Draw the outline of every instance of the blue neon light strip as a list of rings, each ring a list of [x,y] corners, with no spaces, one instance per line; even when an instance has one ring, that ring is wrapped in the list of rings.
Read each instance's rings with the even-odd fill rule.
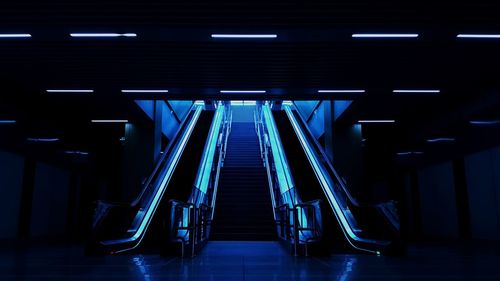
[[[32,37],[31,34],[0,34],[0,38],[30,38]]]
[[[217,142],[224,113],[225,107],[223,106],[219,106],[216,111],[213,123],[210,130],[209,137],[207,144],[206,144],[200,167],[197,178],[194,185],[204,193],[206,193],[211,175],[211,171],[213,163],[215,153],[217,146]]]
[[[0,124],[14,124],[18,122],[15,120],[0,120]]]
[[[395,34],[387,33],[385,34],[352,34],[352,38],[418,38],[419,36],[419,34]]]
[[[102,241],[101,243],[106,246],[116,244],[120,244],[139,240],[134,246],[114,252],[118,253],[134,249],[140,244],[144,236],[144,233],[151,221],[152,217],[156,210],[170,180],[182,154],[185,148],[202,110],[202,106],[198,106],[189,124],[185,133],[182,137],[169,163],[168,168],[158,189],[151,203],[147,208],[146,214],[144,216],[138,229],[132,237],[121,239]]]
[[[311,165],[312,165],[316,175],[323,189],[331,207],[334,211],[336,217],[341,225],[348,242],[356,249],[376,254],[379,252],[355,246],[351,241],[352,240],[359,242],[369,243],[384,244],[384,242],[358,237],[352,229],[333,191],[333,183],[329,182],[327,175],[322,165],[314,154],[311,148],[307,142],[304,134],[300,128],[289,106],[284,106],[284,109],[287,114],[305,152]]]
[[[278,132],[276,130],[276,125],[272,116],[271,110],[269,104],[265,104],[262,108],[269,136],[269,140],[276,168],[277,175],[281,194],[287,191],[294,186],[293,181],[290,175],[291,173],[287,163]]]
[[[277,34],[212,34],[211,37],[214,38],[233,39],[273,39],[277,38]]]

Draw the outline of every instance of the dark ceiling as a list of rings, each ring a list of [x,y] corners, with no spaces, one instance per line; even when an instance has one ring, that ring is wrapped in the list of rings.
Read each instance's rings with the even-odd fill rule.
[[[133,104],[133,98],[195,99],[340,99],[351,98],[355,101],[344,117],[343,122],[353,122],[359,119],[395,118],[407,138],[399,146],[413,147],[430,135],[463,133],[468,130],[468,121],[473,118],[500,119],[499,83],[498,68],[500,64],[500,40],[468,40],[455,38],[458,33],[487,33],[500,34],[500,3],[492,1],[458,1],[451,3],[439,1],[244,1],[64,1],[15,1],[0,4],[0,33],[31,33],[32,39],[0,39],[0,81],[3,85],[0,96],[0,118],[22,120],[31,131],[36,127],[43,135],[43,127],[65,133],[67,127],[85,124],[96,118],[142,118]],[[279,35],[276,40],[217,40],[210,37],[211,33],[270,33]],[[69,37],[70,32],[98,32],[137,33],[135,38],[82,39]],[[419,39],[353,39],[352,33],[419,33]],[[442,94],[431,96],[393,96],[392,89],[440,89]],[[128,96],[120,93],[120,89],[169,89],[168,95]],[[317,95],[317,89],[367,89],[364,95]],[[67,89],[95,89],[92,95],[58,95],[45,93],[45,89]],[[219,89],[266,90],[265,95],[219,95]]]

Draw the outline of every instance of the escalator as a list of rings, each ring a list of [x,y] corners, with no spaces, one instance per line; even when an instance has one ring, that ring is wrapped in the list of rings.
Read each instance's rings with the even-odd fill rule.
[[[172,199],[187,202],[192,194],[193,190],[193,182],[197,175],[200,164],[215,112],[211,110],[203,110],[203,106],[194,105],[181,125],[177,133],[163,153],[154,170],[144,185],[141,192],[135,201],[129,204],[113,203],[98,201],[94,213],[92,238],[87,249],[89,253],[118,253],[139,248],[143,249],[158,248],[158,245],[163,245],[167,236],[165,225],[169,212],[168,202]]]
[[[267,126],[276,126],[288,167],[287,167],[293,179],[296,196],[301,202],[305,202],[320,199],[321,203],[322,231],[322,238],[317,248],[325,252],[350,250],[352,249],[364,252],[377,254],[394,252],[398,245],[399,231],[394,231],[391,219],[394,223],[394,218],[387,215],[387,205],[375,206],[365,206],[360,204],[353,199],[327,158],[318,142],[314,138],[299,114],[292,105],[284,105],[282,110],[272,110],[272,118],[275,122],[268,122]],[[270,105],[265,105],[263,110],[270,110]]]

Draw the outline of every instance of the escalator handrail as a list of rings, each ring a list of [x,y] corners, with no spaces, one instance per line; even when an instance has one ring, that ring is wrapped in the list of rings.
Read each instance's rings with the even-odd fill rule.
[[[338,183],[341,187],[344,192],[352,205],[356,207],[365,208],[369,207],[370,208],[375,207],[376,204],[362,203],[353,196],[344,183],[344,182],[333,166],[330,160],[327,156],[323,149],[321,149],[321,146],[316,138],[312,137],[309,137],[309,139],[313,140],[314,144],[317,148],[315,150],[321,154],[322,159],[328,166],[328,167],[333,173]],[[311,136],[313,135],[308,126],[300,126],[307,131],[308,136]],[[298,117],[303,124],[307,124],[303,118],[300,114],[294,114],[294,116]]]
[[[170,167],[164,177],[159,184],[159,188],[155,194],[152,201],[148,206],[146,214],[142,218],[141,222],[138,228],[132,236],[123,238],[101,241],[100,243],[105,246],[129,243],[138,241],[137,243],[127,248],[116,251],[114,253],[124,252],[136,248],[141,242],[144,236],[145,231],[146,231],[159,204],[160,198],[162,197],[173,174],[176,166],[184,150],[197,122],[202,110],[203,106],[197,106],[196,110],[193,117],[188,124],[187,131],[183,133],[177,148],[174,153],[172,161],[176,161],[175,165],[168,165]]]
[[[293,114],[289,106],[285,106],[284,109],[290,120],[292,126],[297,135],[307,157],[311,163],[313,169],[323,189],[335,216],[339,222],[342,230],[350,245],[354,248],[363,251],[375,254],[379,254],[381,252],[354,245],[354,242],[383,246],[387,246],[392,242],[388,241],[371,239],[359,237],[353,230],[338,202],[336,197],[333,193],[333,189],[328,183],[324,173],[319,165],[321,165],[315,161],[318,161],[312,151],[306,151],[309,149],[306,141],[302,135],[303,133]]]
[[[173,147],[177,140],[182,134],[185,128],[184,128],[187,123],[189,118],[194,111],[195,108],[199,106],[193,103],[190,108],[188,112],[189,112],[184,119],[180,124],[178,129],[174,136],[167,146],[164,150],[158,162],[150,175],[143,185],[141,192],[136,198],[130,205],[135,206],[139,204],[151,183],[160,169],[162,165],[169,153],[168,153]]]

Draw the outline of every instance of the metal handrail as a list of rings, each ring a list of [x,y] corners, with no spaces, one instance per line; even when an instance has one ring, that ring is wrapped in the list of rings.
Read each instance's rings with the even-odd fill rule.
[[[166,158],[170,149],[172,149],[175,144],[180,136],[189,118],[188,119],[189,113],[180,124],[178,129],[174,136],[174,138],[172,139],[164,150],[157,164],[153,170],[153,171],[143,185],[144,187],[141,192],[136,198],[130,205],[133,206],[139,204],[146,191],[146,190],[150,185]],[[193,104],[189,110],[190,114],[194,112],[193,109],[197,106],[194,103]]]

